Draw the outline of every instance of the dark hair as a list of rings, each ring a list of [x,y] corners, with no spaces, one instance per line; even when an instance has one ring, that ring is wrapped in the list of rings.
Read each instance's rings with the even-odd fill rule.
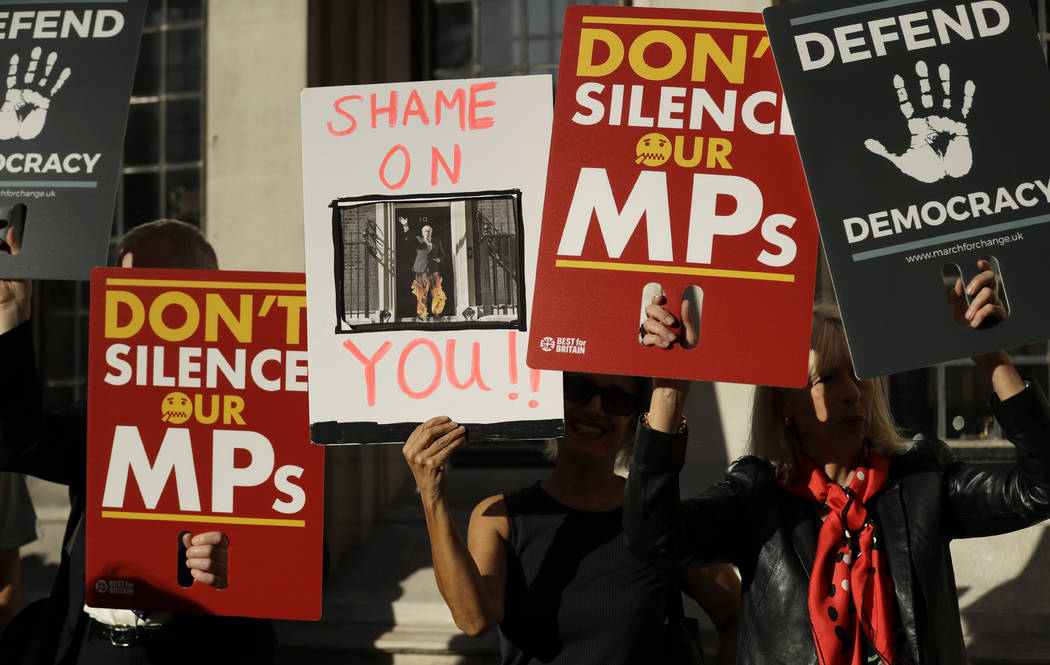
[[[636,399],[635,420],[639,418],[641,414],[649,410],[653,386],[651,377],[630,376],[634,380]],[[617,468],[624,469],[628,468],[633,454],[635,439],[632,429],[618,452],[616,464]],[[556,459],[558,450],[557,439],[548,439],[545,448],[545,455],[550,461]],[[564,372],[569,375],[575,372]]]
[[[173,219],[159,219],[138,226],[129,231],[118,243],[114,265],[120,265],[125,255],[132,254],[134,267],[147,268],[219,269],[215,251],[197,228],[187,223]]]

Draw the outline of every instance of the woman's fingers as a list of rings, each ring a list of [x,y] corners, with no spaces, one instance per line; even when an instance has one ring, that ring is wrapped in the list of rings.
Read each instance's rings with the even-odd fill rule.
[[[952,317],[957,325],[974,328],[991,325],[1006,318],[1007,314],[1006,308],[999,294],[999,279],[994,269],[992,262],[986,259],[981,259],[976,262],[979,273],[968,282],[964,283],[961,278],[956,279],[949,291],[949,296]]]
[[[663,296],[657,296],[652,304],[646,306],[645,311],[647,319],[668,326],[672,326],[676,324],[676,320],[674,316],[663,307],[663,303],[655,303],[657,299],[663,300]]]
[[[688,349],[695,348],[698,342],[698,331],[693,311],[693,303],[687,299],[683,299],[681,305],[681,318],[684,330],[682,342],[683,348]]]
[[[984,287],[973,298],[969,307],[966,312],[966,318],[972,328],[976,328],[986,321],[999,320],[1007,318],[1005,308],[995,292],[990,288]]]
[[[454,429],[455,425],[448,416],[441,415],[433,417],[417,426],[410,435],[403,448],[404,453],[415,452],[427,448],[435,438],[442,435],[451,429]]]
[[[403,447],[402,453],[411,466],[433,466],[433,459],[451,446],[453,449],[441,456],[442,461],[465,440],[465,428],[446,416],[437,416],[426,421],[415,428]]]
[[[642,325],[644,333],[642,340],[643,345],[648,346],[657,346],[661,348],[668,348],[677,340],[678,336],[677,332],[653,318],[648,318]]]
[[[985,287],[997,292],[998,288],[997,280],[995,272],[989,269],[985,268],[980,273],[971,280],[967,286],[966,291],[968,295],[973,296],[977,294]],[[982,261],[977,263],[980,268],[982,263],[987,267],[987,262]]]
[[[432,466],[443,466],[451,454],[466,442],[466,428],[459,424],[456,428],[434,441],[427,451],[430,453],[429,462]]]
[[[976,263],[980,272],[966,285],[966,293],[971,296],[970,304],[965,313],[965,317],[971,327],[976,328],[987,322],[989,323],[1006,318],[1006,310],[999,296],[998,279],[989,260],[981,259]]]
[[[662,348],[670,348],[678,339],[679,333],[672,328],[677,326],[679,321],[664,307],[667,298],[662,294],[653,297],[652,303],[646,306],[645,310],[646,318],[641,327],[641,341],[644,346],[656,346]]]

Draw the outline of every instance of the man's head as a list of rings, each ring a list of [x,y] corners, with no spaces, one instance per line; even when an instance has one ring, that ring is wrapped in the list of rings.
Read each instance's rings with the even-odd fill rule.
[[[424,225],[421,230],[423,236],[425,240],[429,241],[431,239],[433,228],[428,225]]]
[[[124,236],[118,244],[115,264],[122,267],[155,268],[208,269],[218,269],[217,259],[214,250],[197,228],[187,223],[172,219],[160,219],[135,227]]]

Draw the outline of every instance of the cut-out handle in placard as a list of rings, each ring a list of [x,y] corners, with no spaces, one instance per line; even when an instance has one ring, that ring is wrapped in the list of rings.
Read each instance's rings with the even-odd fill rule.
[[[183,531],[178,534],[177,543],[177,580],[179,585],[184,588],[188,588],[193,585],[194,579],[190,570],[187,566],[187,548],[184,543],[184,536],[190,535],[190,531]]]
[[[969,279],[961,266],[954,262],[942,265],[941,274],[942,284],[946,292],[953,321],[960,327],[973,328],[972,318],[967,318],[966,313],[976,302],[978,311],[989,305],[999,308],[998,315],[986,316],[975,329],[986,329],[994,326],[1010,316],[1010,307],[1003,272],[999,261],[994,255],[981,256],[974,267],[975,272]],[[971,294],[966,290],[972,279],[987,271],[994,275],[977,293]]]
[[[688,285],[683,291],[680,302],[676,303],[668,301],[663,306],[673,315],[677,314],[675,323],[670,326],[679,332],[679,338],[677,344],[686,349],[691,349],[698,346],[703,302],[703,291],[698,285]],[[644,344],[645,329],[644,324],[647,318],[646,308],[657,296],[664,295],[662,285],[657,282],[649,282],[643,287],[642,291],[638,337],[639,342]],[[683,321],[683,308],[688,316],[688,322]]]

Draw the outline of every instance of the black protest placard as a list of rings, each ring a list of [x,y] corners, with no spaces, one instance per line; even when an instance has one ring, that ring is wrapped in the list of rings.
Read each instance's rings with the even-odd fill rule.
[[[1050,280],[1050,224],[1050,75],[1040,49],[1028,3],[1022,0],[842,2],[838,0],[806,0],[767,9],[764,16],[795,130],[857,373],[863,377],[884,374],[1050,338],[1050,313],[1042,290]],[[971,297],[951,295],[960,277],[965,284],[989,265],[999,273],[998,290],[1009,315],[994,325],[973,327],[964,315]]]
[[[108,1],[74,1],[62,2],[0,2],[0,198],[0,278],[88,279],[91,268],[106,262],[130,96],[146,0]],[[19,238],[22,250],[14,255],[7,241]]]

